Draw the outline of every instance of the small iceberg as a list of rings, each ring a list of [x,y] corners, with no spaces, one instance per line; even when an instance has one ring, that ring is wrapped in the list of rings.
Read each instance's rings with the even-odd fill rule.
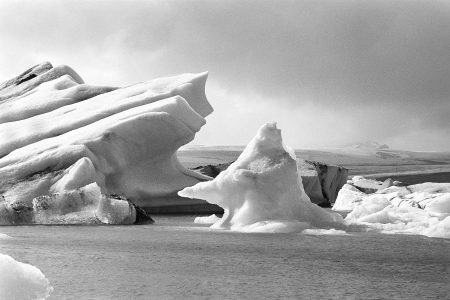
[[[293,150],[283,145],[281,134],[275,123],[268,123],[260,128],[255,136],[235,162],[222,172],[212,181],[202,182],[182,190],[178,194],[184,197],[203,199],[210,203],[220,205],[224,210],[224,215],[211,226],[212,228],[225,229],[244,232],[298,232],[308,228],[322,228],[343,227],[343,218],[338,214],[324,209],[311,202],[304,190],[301,177],[298,173],[295,154]]]
[[[432,237],[450,238],[450,183],[425,183],[407,186],[399,186],[393,185],[383,188],[376,189],[374,193],[360,187],[360,182],[370,183],[373,186],[380,186],[381,182],[363,178],[360,176],[356,176],[340,189],[335,205],[331,208],[336,211],[346,211],[348,214],[345,219],[346,225],[364,225],[370,230],[386,233],[393,233],[416,234]]]
[[[44,299],[50,296],[53,289],[49,281],[41,271],[36,267],[32,265],[16,261],[15,259],[10,256],[4,254],[0,254],[0,299]]]

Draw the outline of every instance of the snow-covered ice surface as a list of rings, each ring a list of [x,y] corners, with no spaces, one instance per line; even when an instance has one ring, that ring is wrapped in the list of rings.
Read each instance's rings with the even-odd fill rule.
[[[368,230],[374,230],[386,233],[394,233],[417,234],[425,235],[431,237],[450,238],[450,183],[426,183],[408,186],[393,186],[379,190],[373,193],[363,193],[350,182],[341,189],[332,210],[341,211],[349,211],[344,221],[349,225],[355,225],[355,224],[367,226]],[[358,177],[356,181],[363,180]]]
[[[352,185],[351,185],[347,183],[341,189],[338,194],[336,201],[333,205],[333,210],[342,211],[350,211],[354,209],[362,200],[362,199],[366,194],[362,192]]]
[[[192,187],[188,187],[179,192],[179,196],[204,199],[210,203],[220,205],[224,210],[224,216],[212,225],[212,228],[229,229],[234,231],[253,232],[286,232],[301,231],[307,228],[315,227],[319,228],[342,227],[342,218],[339,214],[327,211],[312,203],[304,191],[301,179],[297,171],[297,165],[294,152],[283,145],[281,134],[275,123],[268,123],[260,128],[255,136],[235,162],[217,176],[213,181],[201,182]]]
[[[57,223],[97,223],[116,223],[123,219],[126,225],[134,212],[126,203],[110,199],[106,196],[112,194],[122,196],[142,206],[152,205],[154,199],[171,198],[180,189],[206,179],[202,175],[186,169],[177,161],[176,152],[179,147],[193,140],[195,134],[206,122],[204,118],[213,111],[206,98],[205,89],[207,73],[185,74],[157,79],[121,88],[111,87],[99,87],[87,85],[75,71],[66,66],[54,67],[45,62],[0,85],[0,186],[1,190],[0,209],[0,223],[20,224],[37,223],[51,219]],[[44,197],[56,207],[55,201],[74,202],[78,190],[91,184],[98,186],[105,201],[88,201],[88,206],[71,211],[67,204],[64,209],[58,208],[65,216],[57,222],[58,216],[50,217],[47,213],[59,211],[55,209],[46,210],[46,217],[37,216],[35,200]],[[129,218],[119,216],[128,210]],[[96,209],[88,209],[95,202]],[[92,219],[94,213],[97,217]]]
[[[16,261],[15,259],[10,256],[4,254],[0,254],[0,299],[19,299],[44,299],[48,297],[53,290],[48,279],[45,276],[38,268],[32,265]]]

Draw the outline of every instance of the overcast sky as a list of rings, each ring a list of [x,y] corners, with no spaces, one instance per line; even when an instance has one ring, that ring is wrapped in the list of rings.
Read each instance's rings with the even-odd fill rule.
[[[120,86],[176,73],[210,71],[206,94],[215,110],[195,140],[195,144],[218,145],[245,145],[263,123],[277,120],[287,144],[297,148],[320,148],[370,140],[386,143],[392,148],[416,150],[450,150],[450,1],[241,1],[166,1],[9,1],[1,0],[0,5],[0,82],[42,61],[69,65],[79,73],[87,83]]]

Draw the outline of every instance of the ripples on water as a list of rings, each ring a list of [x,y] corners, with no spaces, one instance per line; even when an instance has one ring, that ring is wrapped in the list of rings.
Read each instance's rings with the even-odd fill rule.
[[[14,238],[0,241],[0,252],[8,254],[21,261],[33,264],[42,270],[55,289],[50,299],[428,299],[449,299],[450,277],[450,241],[417,236],[369,234],[355,234],[342,236],[289,234],[243,234],[211,230],[192,223],[194,217],[156,217],[157,224],[145,226],[42,226],[2,227],[0,231]]]

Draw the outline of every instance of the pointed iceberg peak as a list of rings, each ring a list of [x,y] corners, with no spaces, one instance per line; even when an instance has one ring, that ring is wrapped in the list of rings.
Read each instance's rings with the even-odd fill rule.
[[[217,228],[249,232],[278,232],[301,231],[312,226],[320,227],[339,224],[343,221],[339,215],[328,212],[312,203],[304,191],[301,178],[298,174],[297,166],[294,152],[283,146],[281,130],[277,128],[276,123],[267,123],[261,127],[237,160],[210,182],[201,182],[191,187],[186,188],[179,192],[179,196],[202,199],[220,206],[224,209],[224,216],[211,226]]]
[[[261,127],[259,129],[254,139],[257,143],[257,146],[262,149],[282,149],[282,141],[281,130],[277,128],[277,122],[273,122],[271,123],[267,123]]]

